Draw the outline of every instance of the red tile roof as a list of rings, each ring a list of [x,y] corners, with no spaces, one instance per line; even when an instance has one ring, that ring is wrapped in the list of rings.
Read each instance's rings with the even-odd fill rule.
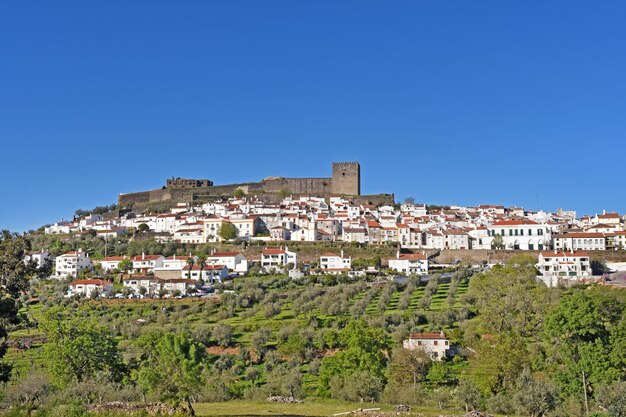
[[[534,221],[530,220],[504,220],[493,223],[493,226],[507,226],[526,225],[538,225],[538,223]]]
[[[110,283],[110,282],[99,279],[82,279],[84,280],[79,280],[69,283],[70,286],[79,285],[98,285],[102,286]]]
[[[441,333],[413,333],[408,337],[411,339],[437,339],[441,340],[446,338],[445,334]]]
[[[542,251],[541,254],[544,258],[561,257],[587,257],[590,255],[586,252],[573,252],[575,253],[567,252],[560,252],[554,253],[554,251]]]

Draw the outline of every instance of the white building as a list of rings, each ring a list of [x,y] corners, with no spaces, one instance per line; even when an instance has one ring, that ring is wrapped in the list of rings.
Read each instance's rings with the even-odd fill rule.
[[[262,251],[261,256],[261,267],[265,269],[272,268],[276,268],[281,269],[288,264],[291,263],[295,266],[297,263],[297,254],[294,252],[290,252],[286,246],[285,249],[279,248],[267,248]]]
[[[602,233],[580,233],[577,232],[573,233],[569,233],[554,235],[553,238],[553,243],[554,249],[563,251],[572,250],[576,251],[583,250],[587,251],[590,250],[606,250],[606,235]]]
[[[49,226],[44,229],[45,234],[68,234],[72,231],[72,226],[71,222],[66,221],[62,221],[60,222],[54,223],[53,225]]]
[[[504,245],[504,249],[513,250],[543,250],[548,247],[551,241],[551,230],[547,225],[538,223],[531,220],[523,219],[521,220],[503,220],[494,223],[488,227],[488,232],[492,239],[497,235],[502,236],[502,240]]]
[[[205,242],[205,238],[204,235],[205,231],[204,227],[186,227],[176,230],[173,234],[173,240],[177,242],[189,244],[200,244]]]
[[[247,273],[249,268],[248,261],[244,255],[240,253],[236,252],[214,252],[207,257],[207,263],[211,264],[220,265],[224,265],[232,272],[239,275],[243,275]]]
[[[408,339],[403,341],[403,348],[410,350],[415,350],[419,349],[424,351],[430,355],[433,360],[441,361],[446,356],[447,356],[450,350],[450,343],[444,333],[414,333],[410,335]]]
[[[132,258],[133,264],[133,270],[137,273],[142,273],[153,272],[155,268],[162,268],[163,264],[164,257],[161,255],[147,255],[143,252],[142,255],[139,255]]]
[[[445,249],[471,249],[470,237],[466,231],[460,230],[450,229],[442,232],[445,240],[444,245]]]
[[[549,251],[541,252],[536,266],[540,274],[540,279],[545,282],[547,286],[556,286],[561,281],[576,281],[591,278],[592,274],[590,262],[589,254],[585,252],[573,252],[575,251],[564,252],[563,251]]]
[[[164,259],[162,263],[162,268],[166,270],[181,270],[187,267],[190,256],[173,255]]]
[[[154,295],[158,294],[160,287],[161,280],[154,276],[131,276],[123,279],[123,285],[131,289],[135,294],[142,294],[142,287],[147,294]]]
[[[348,228],[343,228],[342,233],[342,240],[346,242],[368,243],[368,238],[367,229],[360,227],[346,227]]]
[[[26,253],[24,260],[26,263],[31,262],[35,262],[36,268],[40,268],[50,259],[50,255],[47,251],[43,250],[37,251],[30,251]]]
[[[428,274],[429,261],[427,256],[423,254],[400,254],[399,251],[395,258],[389,259],[389,268],[395,271],[404,273],[408,275],[423,275]]]
[[[190,270],[189,268],[181,270],[181,278],[185,278],[194,280],[199,281],[201,278],[204,282],[211,281],[217,281],[221,282],[229,276],[229,269],[224,265],[210,264],[203,267],[199,265],[194,265]]]
[[[114,270],[119,269],[119,264],[125,259],[130,259],[124,256],[115,256],[113,257],[107,257],[100,260],[99,262],[101,266],[103,272],[109,272]]]
[[[486,227],[482,226],[468,231],[468,235],[470,236],[471,242],[470,244],[472,249],[491,249],[491,238],[489,237],[489,233]]]
[[[67,295],[69,297],[76,295],[81,295],[90,298],[94,295],[102,295],[108,293],[112,288],[112,283],[110,282],[99,279],[86,279],[82,280],[79,280],[69,283],[69,287]]]
[[[55,277],[60,279],[70,277],[76,277],[81,271],[92,268],[93,266],[88,254],[80,249],[75,252],[70,252],[56,257],[55,262]]]
[[[345,258],[342,250],[340,256],[332,253],[327,253],[320,256],[320,261],[319,266],[322,272],[330,274],[337,274],[346,273],[351,270],[351,258],[349,257]]]

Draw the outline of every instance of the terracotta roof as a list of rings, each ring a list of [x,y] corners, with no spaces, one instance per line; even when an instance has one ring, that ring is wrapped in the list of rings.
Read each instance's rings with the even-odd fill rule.
[[[436,339],[441,340],[446,339],[446,338],[445,334],[441,333],[413,333],[408,337],[411,339]]]
[[[560,252],[554,253],[554,251],[542,251],[541,254],[544,258],[561,257],[587,257],[590,255],[586,252]]]
[[[603,238],[606,236],[602,233],[566,233],[564,234],[560,234],[554,235],[554,238]]]
[[[267,248],[269,249],[264,249],[262,252],[263,255],[268,255],[285,254],[286,252],[285,250],[281,249]]]
[[[493,226],[506,226],[525,225],[538,225],[538,223],[534,221],[530,220],[504,220],[493,223]]]
[[[618,218],[621,216],[617,213],[605,213],[607,214],[598,215],[598,218]]]
[[[220,270],[224,268],[226,266],[222,265],[218,265],[208,264],[203,267],[202,270],[215,270],[219,269]],[[200,265],[195,265],[190,269],[193,271],[198,271],[201,269]],[[189,269],[190,268],[186,268],[182,270],[184,271],[188,271]]]
[[[111,257],[102,258],[101,261],[102,262],[110,262],[121,261],[125,259],[127,259],[127,257],[123,256],[115,256]]]
[[[155,260],[162,257],[162,255],[138,255],[134,257],[131,259],[134,261],[152,260]]]
[[[84,280],[79,280],[69,283],[70,286],[77,285],[104,285],[110,283],[110,282],[99,279],[82,279]]]

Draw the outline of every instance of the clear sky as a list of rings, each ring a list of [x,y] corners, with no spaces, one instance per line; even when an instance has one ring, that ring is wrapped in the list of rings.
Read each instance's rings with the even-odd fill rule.
[[[331,161],[361,161],[363,193],[394,192],[399,201],[409,196],[428,204],[468,204],[494,203],[552,210],[558,207],[578,210],[579,214],[626,209],[625,159],[626,149],[626,1],[307,1],[66,1],[5,1],[0,7],[0,227],[20,231],[70,217],[76,209],[114,203],[120,193],[161,187],[169,176],[208,178],[217,184],[259,180],[267,175],[329,177]]]

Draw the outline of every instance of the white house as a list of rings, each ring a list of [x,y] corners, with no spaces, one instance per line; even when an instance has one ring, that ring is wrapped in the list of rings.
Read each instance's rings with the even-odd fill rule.
[[[403,341],[403,348],[410,350],[415,350],[419,349],[424,351],[430,355],[433,360],[441,361],[446,356],[447,356],[450,350],[450,342],[442,331],[441,333],[416,333],[410,334],[409,338]]]
[[[162,268],[168,270],[182,270],[188,266],[188,259],[191,257],[189,256],[174,255],[163,259]]]
[[[486,227],[481,226],[474,229],[468,230],[468,235],[470,236],[471,242],[470,244],[472,249],[491,249],[491,238],[489,237],[489,233]]]
[[[91,269],[93,266],[88,254],[80,249],[78,251],[66,253],[55,258],[55,272],[54,277],[59,278],[76,277],[82,270]]]
[[[155,295],[159,293],[161,280],[154,276],[131,276],[123,279],[123,285],[129,288],[137,294],[141,293],[144,287],[146,294]]]
[[[559,281],[578,281],[576,280],[591,278],[592,274],[589,255],[587,252],[576,252],[572,251],[566,252],[556,251],[549,251],[541,252],[536,266],[540,274],[540,278],[549,286],[553,286],[557,285]]]
[[[177,242],[189,244],[197,244],[204,243],[205,239],[204,235],[205,231],[204,227],[197,227],[187,227],[181,228],[175,231],[173,235],[173,240]]]
[[[271,268],[278,268],[280,269],[290,263],[296,266],[297,260],[297,254],[294,252],[290,252],[286,246],[285,249],[279,248],[267,248],[262,251],[261,256],[261,264],[262,268],[266,269]]]
[[[319,266],[322,272],[330,274],[337,274],[346,273],[351,270],[351,257],[345,257],[342,250],[340,256],[332,253],[327,253],[320,256],[320,261]]]
[[[44,229],[45,234],[68,234],[71,232],[72,228],[72,223],[68,221],[62,221],[60,222],[54,223],[53,225],[49,226]]]
[[[542,250],[550,245],[551,239],[551,229],[547,226],[528,219],[523,219],[519,220],[504,220],[498,221],[488,226],[489,235],[493,238],[497,235],[502,236],[502,241],[504,245],[504,249],[521,250]]]
[[[585,233],[574,232],[572,233],[558,234],[553,236],[553,243],[554,249],[567,251],[568,250],[572,250],[576,251],[581,250],[606,250],[606,235],[602,233]]]
[[[212,282],[216,280],[221,282],[223,279],[228,278],[229,274],[229,269],[224,265],[210,264],[203,267],[199,265],[194,265],[190,270],[189,268],[181,270],[181,278],[186,278],[198,281],[201,279],[206,282],[207,280]]]
[[[283,226],[276,226],[271,228],[270,229],[270,240],[275,241],[281,241],[290,240],[291,234],[290,230]]]
[[[198,281],[191,279],[186,279],[182,278],[180,279],[160,279],[160,290],[165,290],[171,293],[178,291],[182,295],[187,295],[191,289],[198,287]]]
[[[127,257],[123,256],[115,256],[111,257],[107,257],[100,260],[99,262],[101,266],[103,272],[109,272],[114,270],[119,269],[119,265],[124,259],[128,259]]]
[[[368,238],[367,229],[358,227],[347,227],[342,229],[342,240],[346,242],[368,243]]]
[[[244,255],[240,253],[236,252],[215,252],[207,256],[207,263],[212,264],[221,265],[225,265],[230,271],[239,275],[243,275],[247,273],[249,268],[248,261]]]
[[[69,283],[69,287],[68,291],[67,296],[70,297],[74,295],[81,295],[90,298],[95,294],[100,295],[108,293],[112,288],[112,283],[110,282],[99,279],[82,279],[84,280],[79,280]]]
[[[388,259],[389,268],[395,271],[404,273],[408,275],[423,275],[428,274],[429,261],[427,256],[423,254],[401,254],[398,252],[395,258]]]
[[[37,251],[30,251],[26,253],[24,260],[26,263],[31,262],[35,262],[36,268],[40,268],[50,259],[50,255],[47,251],[43,250]]]
[[[466,231],[454,229],[450,229],[442,232],[444,236],[444,247],[447,249],[471,249],[470,236]]]
[[[164,257],[161,255],[147,255],[143,252],[142,255],[139,255],[132,258],[133,264],[133,269],[136,273],[140,273],[153,272],[155,268],[161,268],[163,265],[163,261]]]

